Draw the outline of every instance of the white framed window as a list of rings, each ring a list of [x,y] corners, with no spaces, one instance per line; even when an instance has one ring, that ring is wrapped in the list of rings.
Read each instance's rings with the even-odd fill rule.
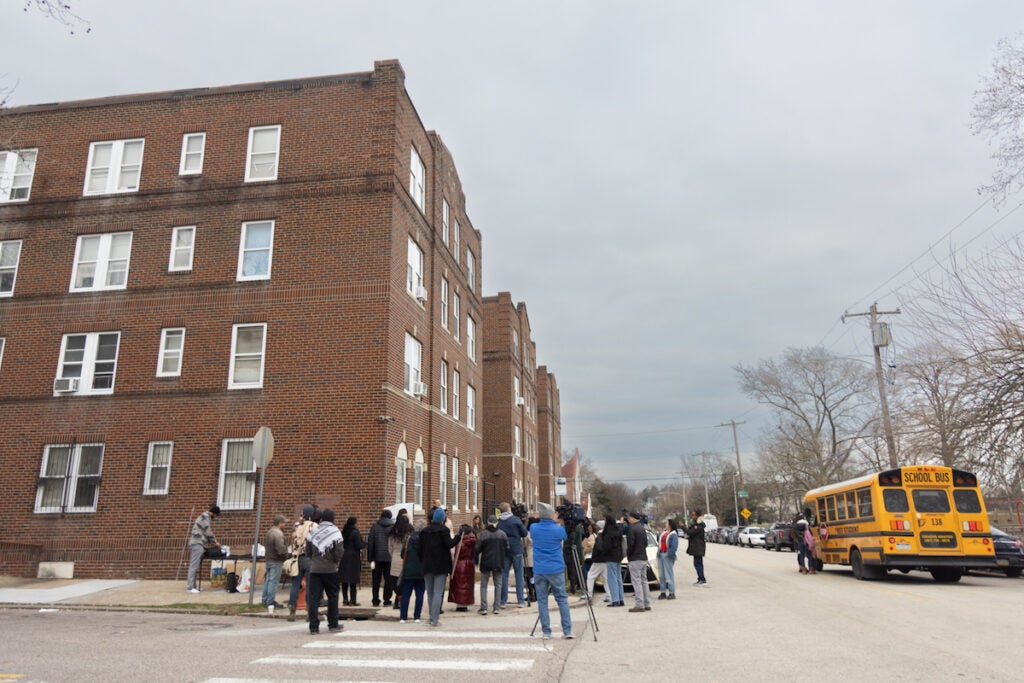
[[[441,504],[441,506],[447,508],[448,504],[448,496],[447,465],[448,467],[447,456],[444,452],[439,455],[439,497]]]
[[[231,359],[229,371],[228,389],[238,389],[261,388],[263,380],[267,323],[256,324],[237,324],[233,326],[231,350]]]
[[[448,413],[448,363],[444,360],[440,360],[440,410],[444,413]]]
[[[423,285],[424,253],[410,235],[408,239],[407,256],[407,278],[406,282],[407,292],[415,297],[420,298],[420,294],[425,292]]]
[[[405,443],[399,443],[396,460],[396,473],[395,504],[407,503],[406,496],[406,482],[408,463],[408,458],[407,449]]]
[[[183,137],[179,173],[181,175],[197,175],[202,173],[205,148],[205,140],[206,136],[205,132],[185,134]]]
[[[464,498],[467,511],[471,509],[471,485],[472,481],[470,473],[470,468],[468,463],[465,464],[465,477],[464,481],[466,482],[465,499]]]
[[[514,376],[513,380],[514,398],[514,403],[517,404],[521,396],[521,382],[519,376]]]
[[[423,162],[415,147],[411,146],[410,173],[410,193],[415,203],[421,211],[425,211],[425,167]]]
[[[21,240],[9,240],[5,241],[0,241],[0,297],[12,297],[14,291],[19,263],[22,244]]]
[[[5,345],[6,341],[4,337],[0,337],[0,369],[2,369],[2,364]]]
[[[452,417],[456,420],[460,420],[460,373],[458,370],[454,370],[452,374]]]
[[[105,332],[103,333],[69,334],[63,336],[57,373],[57,379],[54,383],[54,396],[66,394],[93,395],[112,394],[114,389],[120,332]]]
[[[447,278],[442,276],[440,287],[441,296],[440,305],[440,315],[442,328],[446,330],[449,328],[449,282]]]
[[[452,464],[451,477],[452,501],[452,507],[453,511],[458,511],[460,503],[459,497],[460,491],[460,481],[459,477],[460,469],[460,463],[458,457],[453,456],[451,460]]]
[[[78,236],[70,290],[72,292],[126,289],[129,267],[133,233],[127,232]]]
[[[442,197],[442,240],[445,246],[449,246],[450,236],[450,207],[446,199]]]
[[[476,361],[476,325],[474,319],[467,315],[466,325],[467,352],[471,360]]]
[[[139,188],[144,147],[144,139],[134,139],[100,142],[95,142],[90,145],[83,195],[91,195],[136,192]]]
[[[476,425],[475,392],[475,388],[471,385],[467,384],[466,395],[467,398],[466,402],[467,424],[468,428],[475,431]]]
[[[0,151],[0,203],[19,202],[27,201],[29,198],[38,152],[37,148],[20,150]]]
[[[414,466],[414,477],[413,504],[415,510],[423,510],[423,491],[425,463],[422,449],[418,448],[415,455]]]
[[[45,445],[41,466],[34,509],[34,513],[72,513],[95,512],[99,491],[104,445],[100,443]]]
[[[169,476],[174,442],[168,441],[149,442],[143,495],[163,495],[169,492]]]
[[[263,221],[243,222],[241,231],[237,277],[237,281],[265,280],[271,278],[271,272],[273,245],[274,220]]]
[[[460,337],[461,327],[460,310],[460,296],[457,294],[452,294],[452,335],[455,340],[458,341]]]
[[[278,173],[278,165],[281,130],[281,125],[253,127],[249,129],[249,134],[245,182],[256,182],[276,180]]]
[[[405,343],[404,372],[404,391],[410,395],[415,395],[414,385],[421,383],[422,353],[422,346],[420,342],[410,334],[406,332]]]
[[[519,356],[519,338],[518,331],[512,328],[512,353],[513,357],[518,358]]]
[[[472,505],[474,510],[479,510],[479,473],[477,466],[474,464],[473,471]]]
[[[191,271],[193,266],[195,226],[180,226],[172,229],[172,236],[168,269],[171,272]]]
[[[452,252],[458,262],[459,259],[460,243],[460,225],[457,217],[454,221],[452,240],[453,240]]]
[[[253,439],[223,439],[222,444],[222,454],[217,501],[217,505],[224,510],[244,510],[253,508],[257,468],[252,453]]]
[[[185,328],[164,328],[161,332],[161,338],[158,358],[157,377],[163,377],[180,376],[181,372],[185,334]]]
[[[476,260],[472,250],[467,249],[466,255],[467,273],[467,282],[469,291],[471,292],[475,291],[476,269]]]
[[[516,457],[521,457],[521,427],[518,425],[514,425],[514,453]]]

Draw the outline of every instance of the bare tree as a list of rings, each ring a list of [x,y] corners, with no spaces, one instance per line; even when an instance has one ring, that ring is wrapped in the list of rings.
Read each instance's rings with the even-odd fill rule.
[[[762,441],[763,457],[768,457],[764,465],[782,469],[797,486],[808,489],[853,475],[866,469],[858,442],[873,432],[876,420],[876,405],[873,395],[873,380],[870,370],[857,362],[839,357],[818,346],[811,349],[789,349],[780,360],[764,360],[754,367],[735,367],[743,391],[772,409],[776,421]]]
[[[76,14],[68,0],[24,0],[24,12],[35,10],[43,14],[46,18],[51,19],[69,28],[70,34],[74,34],[76,29],[85,29],[85,33],[91,32],[91,22]]]
[[[1020,189],[1024,183],[1024,126],[1024,46],[1018,39],[1004,38],[998,42],[992,65],[992,73],[982,79],[980,89],[975,92],[971,129],[974,134],[986,137],[995,148],[992,155],[998,164],[991,183],[981,187],[980,191],[993,195],[997,201],[1003,201],[1009,192]]]

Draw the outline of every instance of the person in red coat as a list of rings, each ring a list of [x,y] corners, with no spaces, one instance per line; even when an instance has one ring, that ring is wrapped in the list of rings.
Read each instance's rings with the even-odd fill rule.
[[[461,541],[455,546],[455,561],[449,587],[448,601],[457,604],[456,611],[463,612],[468,611],[468,606],[475,604],[475,566],[474,561],[475,553],[476,537],[471,526],[462,524],[461,530]]]

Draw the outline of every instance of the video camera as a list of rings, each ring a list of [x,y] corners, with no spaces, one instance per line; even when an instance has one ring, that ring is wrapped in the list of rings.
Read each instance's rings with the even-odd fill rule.
[[[525,522],[528,517],[528,509],[526,505],[522,503],[518,503],[513,500],[511,504],[510,509],[511,513]]]
[[[585,511],[582,506],[576,504],[564,497],[562,499],[562,505],[555,507],[557,515],[565,525],[567,531],[574,529],[576,525],[585,521],[586,517]]]

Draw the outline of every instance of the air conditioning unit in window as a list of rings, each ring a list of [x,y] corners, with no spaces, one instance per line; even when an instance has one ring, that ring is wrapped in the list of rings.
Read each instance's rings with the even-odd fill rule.
[[[418,301],[422,303],[427,300],[428,294],[426,288],[422,286],[417,286],[415,289],[415,297]]]
[[[412,392],[415,396],[422,397],[426,397],[428,390],[427,384],[421,382],[412,382]]]
[[[53,389],[55,393],[69,393],[78,391],[79,385],[79,378],[55,378]]]
[[[517,397],[515,403],[517,407],[521,407],[525,405],[525,398],[521,396]]]

